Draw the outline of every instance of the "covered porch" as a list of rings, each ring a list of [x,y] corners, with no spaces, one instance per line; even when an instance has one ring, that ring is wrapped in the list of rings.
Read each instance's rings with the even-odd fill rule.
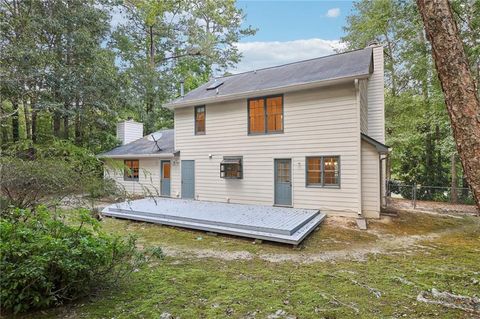
[[[193,229],[265,240],[297,245],[324,220],[325,215],[317,210],[301,209],[255,205],[235,204],[155,197],[113,204],[104,208],[102,212],[105,216],[114,217]]]

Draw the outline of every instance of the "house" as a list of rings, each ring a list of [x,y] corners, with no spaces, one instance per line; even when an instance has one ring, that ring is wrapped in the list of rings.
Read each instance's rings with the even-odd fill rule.
[[[117,136],[124,144],[100,156],[108,159],[104,174],[113,178],[129,192],[147,192],[168,197],[220,202],[269,205],[311,209],[318,209],[324,213],[379,218],[385,177],[385,158],[389,148],[385,144],[384,119],[384,84],[383,47],[372,45],[363,49],[222,77],[214,79],[166,105],[170,109],[174,111],[174,130],[163,130],[143,137],[143,125],[130,120],[118,124]],[[124,171],[113,167],[130,167]]]

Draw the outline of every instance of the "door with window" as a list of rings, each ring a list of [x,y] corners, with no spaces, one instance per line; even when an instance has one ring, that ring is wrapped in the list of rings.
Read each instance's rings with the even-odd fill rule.
[[[195,169],[194,160],[181,160],[181,192],[182,198],[187,199],[194,199],[195,191]]]
[[[291,159],[275,159],[274,169],[275,173],[274,180],[275,187],[274,201],[275,205],[286,206],[292,206],[292,184]]]
[[[169,160],[162,160],[161,163],[161,195],[164,196],[170,196],[170,184],[171,184],[170,180],[171,172],[171,164]]]

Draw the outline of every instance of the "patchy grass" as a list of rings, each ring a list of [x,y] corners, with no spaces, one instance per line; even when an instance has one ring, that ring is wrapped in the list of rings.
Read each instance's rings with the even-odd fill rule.
[[[371,255],[364,261],[345,260],[307,264],[288,262],[271,263],[258,258],[232,261],[210,258],[205,259],[169,257],[164,261],[136,272],[128,282],[121,283],[118,289],[104,293],[95,298],[60,308],[29,315],[24,318],[157,318],[164,312],[183,318],[265,318],[279,310],[301,318],[476,318],[473,314],[415,301],[421,290],[436,289],[471,296],[480,292],[480,220],[474,217],[457,219],[425,215],[403,215],[399,218],[371,223],[373,231],[361,232],[354,229],[348,220],[342,223],[336,219],[330,219],[306,241],[305,249],[299,252],[284,245],[253,245],[251,240],[220,236],[215,237],[207,236],[203,233],[147,224],[108,219],[104,221],[105,229],[122,234],[136,233],[144,245],[179,246],[191,249],[200,248],[231,250],[245,250],[255,253],[298,253],[306,255],[326,249],[350,249],[356,245],[374,245],[378,240],[377,233],[392,236],[442,234],[432,240],[422,240],[417,246],[384,254]]]

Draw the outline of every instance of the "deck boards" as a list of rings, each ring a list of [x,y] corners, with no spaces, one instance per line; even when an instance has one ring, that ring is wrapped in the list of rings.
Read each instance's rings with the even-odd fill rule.
[[[287,243],[298,244],[314,229],[322,222],[325,216],[317,210],[300,209],[255,205],[233,204],[179,199],[159,198],[138,200],[114,204],[107,207],[103,210],[103,215],[129,219],[202,230]]]

